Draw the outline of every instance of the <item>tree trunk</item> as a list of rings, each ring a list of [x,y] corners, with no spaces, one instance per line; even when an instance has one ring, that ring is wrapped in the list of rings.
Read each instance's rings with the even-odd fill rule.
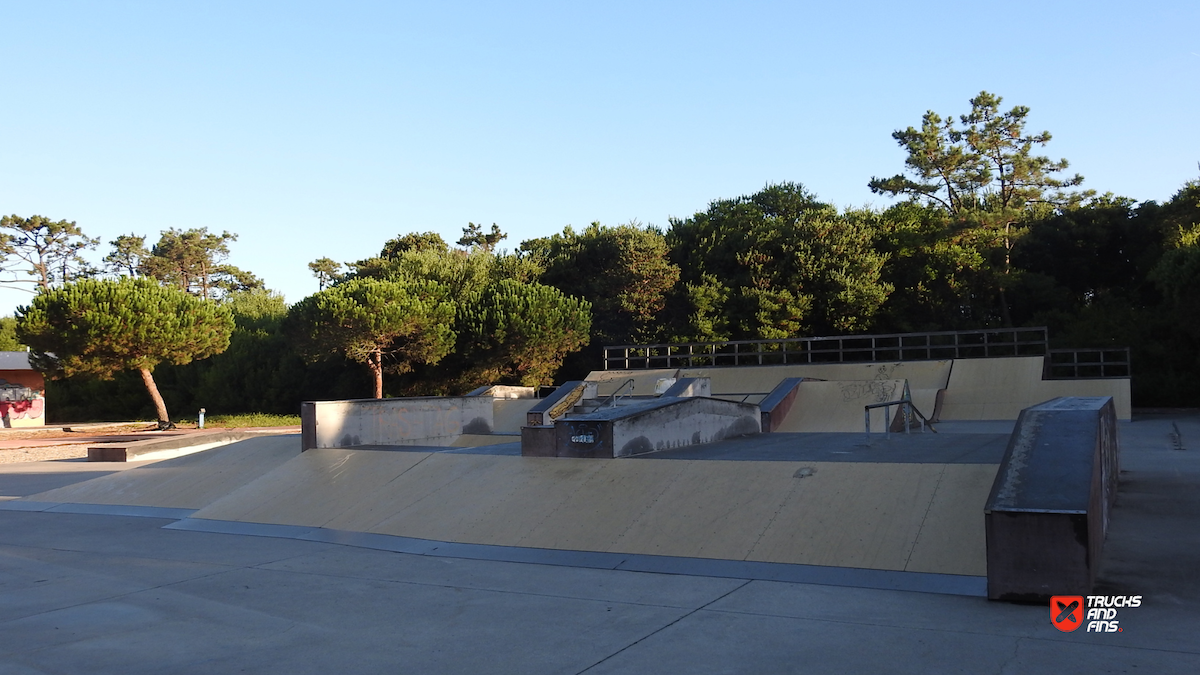
[[[369,362],[375,381],[375,399],[383,399],[383,385],[381,352],[377,350],[369,356]]]
[[[150,369],[146,368],[139,368],[144,383],[154,403],[158,418],[158,426],[160,430],[163,430],[174,427],[169,418],[165,404],[157,387],[152,376]]]
[[[1005,289],[1002,285],[999,289],[1002,317],[1005,328],[1012,328],[1013,324],[1009,307],[1006,295]]]

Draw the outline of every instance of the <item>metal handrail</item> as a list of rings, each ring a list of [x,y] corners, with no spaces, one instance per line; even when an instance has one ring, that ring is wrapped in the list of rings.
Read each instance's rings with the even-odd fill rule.
[[[870,404],[864,406],[865,433],[868,441],[871,435],[870,424],[870,410],[881,407],[889,409],[892,405],[908,408],[909,414],[904,417],[906,434],[910,433],[910,415],[915,413],[920,421],[922,433],[924,433],[927,424],[931,432],[938,433],[931,422],[916,408],[911,399],[900,399],[900,400]],[[890,435],[891,422],[885,410],[885,438]]]
[[[630,378],[619,387],[597,407],[603,407],[610,404],[610,407],[616,407],[617,403],[620,399],[618,396],[623,389],[628,386],[631,393],[634,389],[634,378]]]
[[[1047,379],[1093,379],[1126,378],[1131,376],[1131,366],[1130,349],[1126,347],[1051,349],[1046,356],[1043,377]]]
[[[724,359],[728,365],[924,360],[1018,355],[1043,356],[1050,350],[1046,327],[1015,328],[817,337],[802,337],[778,339],[606,346],[604,350],[604,368],[693,367],[698,359],[714,366]]]

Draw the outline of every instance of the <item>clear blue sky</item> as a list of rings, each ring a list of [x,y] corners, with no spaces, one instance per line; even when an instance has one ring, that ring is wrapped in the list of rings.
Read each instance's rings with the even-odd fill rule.
[[[553,3],[241,2],[0,2],[4,38],[0,76],[0,212],[73,220],[105,243],[125,232],[156,236],[166,228],[204,227],[239,234],[230,262],[254,272],[293,303],[318,289],[306,263],[325,255],[341,262],[369,257],[400,232],[434,230],[453,242],[468,221],[498,225],[510,235],[504,246],[594,221],[615,225],[635,219],[660,226],[705,208],[710,200],[748,194],[771,182],[797,181],[839,207],[890,203],[866,189],[868,179],[900,172],[904,156],[889,134],[918,123],[926,109],[957,116],[981,89],[1032,109],[1029,129],[1054,133],[1045,155],[1067,158],[1091,188],[1143,200],[1164,200],[1200,172],[1200,2],[1183,0],[1145,2],[861,3],[771,2]],[[0,315],[29,300],[30,295],[0,288]]]

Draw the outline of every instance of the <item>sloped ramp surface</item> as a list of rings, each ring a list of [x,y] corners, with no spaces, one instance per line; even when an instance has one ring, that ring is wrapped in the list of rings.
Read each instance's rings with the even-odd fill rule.
[[[680,370],[679,377],[710,377],[713,395],[737,393],[768,393],[785,378],[802,377],[820,380],[843,381],[907,379],[914,391],[920,389],[938,390],[946,387],[950,377],[953,362],[948,360],[887,363],[839,363],[695,368]]]
[[[905,380],[861,380],[857,381],[806,381],[799,384],[796,397],[788,414],[776,431],[785,432],[865,432],[864,407],[869,404],[899,400],[904,393]],[[895,415],[896,407],[873,409],[871,413],[872,431],[882,433],[890,414]]]
[[[995,465],[683,460],[620,460],[517,457],[439,453],[322,449],[307,452],[195,513],[193,518],[327,528],[460,543],[818,565],[979,576],[985,574],[983,507],[996,470]]]
[[[29,496],[27,501],[199,509],[251,482],[301,454],[299,434],[264,436],[134,468]]]
[[[1079,396],[1084,397],[1113,396],[1118,419],[1131,420],[1131,392],[1129,378],[1061,380],[1043,380],[1043,357],[1008,357],[988,359],[961,359],[955,362],[941,413],[943,420],[1015,420],[1023,409],[1062,396]]]

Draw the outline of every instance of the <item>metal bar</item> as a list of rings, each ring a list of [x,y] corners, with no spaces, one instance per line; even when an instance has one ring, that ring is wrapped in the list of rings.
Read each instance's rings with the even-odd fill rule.
[[[682,366],[695,367],[704,353],[711,365],[736,365],[778,363],[856,362],[894,358],[901,361],[912,359],[965,358],[1040,354],[1051,355],[1046,375],[1061,379],[1085,377],[1084,370],[1097,370],[1101,377],[1126,377],[1129,366],[1129,348],[1081,350],[1050,350],[1047,330],[1043,327],[1008,329],[992,329],[842,336],[797,337],[763,340],[742,340],[643,345],[609,345],[604,348],[604,369],[611,370],[619,363],[626,369]]]

